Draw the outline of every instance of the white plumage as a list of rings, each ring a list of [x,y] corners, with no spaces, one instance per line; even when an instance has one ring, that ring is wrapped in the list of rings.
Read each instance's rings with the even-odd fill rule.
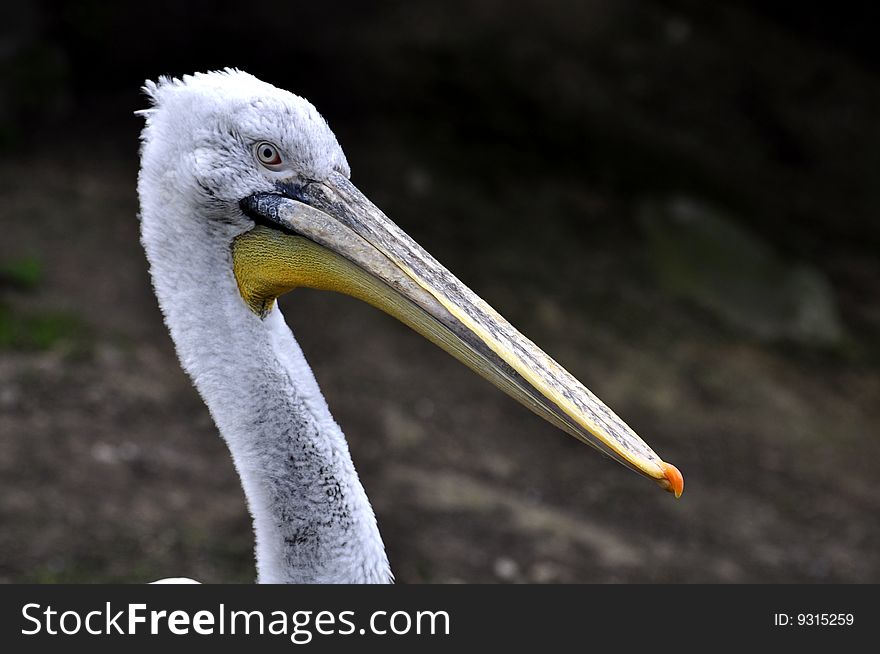
[[[139,183],[141,235],[157,297],[182,364],[202,396],[228,446],[243,484],[255,531],[259,583],[388,582],[393,578],[373,513],[353,465],[343,433],[333,419],[308,364],[277,307],[264,320],[252,313],[241,299],[231,265],[232,239],[254,226],[238,209],[238,200],[252,193],[271,190],[279,175],[253,164],[250,142],[269,138],[294,155],[301,175],[317,180],[333,171],[349,174],[345,156],[323,118],[309,102],[240,71],[231,70],[149,83],[145,88],[154,105],[145,112]]]

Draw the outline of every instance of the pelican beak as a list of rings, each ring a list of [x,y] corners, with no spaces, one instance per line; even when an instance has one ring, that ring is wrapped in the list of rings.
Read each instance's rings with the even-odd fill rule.
[[[571,435],[658,484],[679,497],[683,489],[683,477],[675,467],[663,461],[631,428],[568,372],[523,335],[408,236],[341,174],[334,173],[326,180],[278,184],[278,192],[251,195],[240,202],[242,211],[257,223],[254,229],[237,237],[232,248],[234,271],[243,300],[261,318],[270,312],[278,296],[299,286],[341,292],[368,302],[405,323],[540,416]]]

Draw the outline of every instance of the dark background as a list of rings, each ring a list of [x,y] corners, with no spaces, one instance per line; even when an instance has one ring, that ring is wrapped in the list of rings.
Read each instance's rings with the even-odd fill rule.
[[[349,299],[299,290],[283,301],[286,314],[349,441],[400,581],[577,581],[880,581],[878,464],[880,415],[880,187],[874,182],[880,166],[880,60],[871,47],[880,12],[875,5],[736,2],[589,0],[578,2],[465,1],[302,4],[298,2],[5,3],[0,61],[0,581],[133,581],[185,574],[206,581],[252,581],[252,536],[234,469],[203,405],[180,369],[152,294],[137,233],[135,181],[143,79],[234,66],[309,98],[325,115],[347,153],[357,185],[440,260],[597,393],[685,475],[688,487],[680,502],[554,430],[397,323]]]

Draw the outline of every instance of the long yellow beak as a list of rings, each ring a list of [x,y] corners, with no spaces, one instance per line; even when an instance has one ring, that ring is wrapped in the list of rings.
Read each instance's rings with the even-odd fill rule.
[[[256,314],[266,316],[278,296],[299,286],[345,293],[369,303],[402,321],[549,422],[658,484],[679,498],[683,489],[683,477],[675,467],[663,461],[632,429],[567,371],[522,334],[392,222],[343,176],[335,173],[326,180],[279,184],[277,193],[256,194],[241,201],[242,210],[258,223],[253,230],[239,236],[233,244],[233,268],[243,299]]]

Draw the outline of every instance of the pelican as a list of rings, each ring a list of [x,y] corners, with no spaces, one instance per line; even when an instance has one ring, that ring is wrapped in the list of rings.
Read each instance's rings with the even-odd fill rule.
[[[139,112],[144,118],[138,184],[141,238],[159,305],[181,364],[205,402],[231,454],[253,522],[258,583],[389,583],[394,580],[373,510],[358,477],[343,433],[332,417],[318,385],[275,300],[299,286],[334,291],[359,298],[398,319],[552,424],[680,497],[684,479],[675,467],[665,462],[611,410],[417,244],[351,184],[349,163],[328,124],[310,102],[234,68],[144,83],[151,107]]]

